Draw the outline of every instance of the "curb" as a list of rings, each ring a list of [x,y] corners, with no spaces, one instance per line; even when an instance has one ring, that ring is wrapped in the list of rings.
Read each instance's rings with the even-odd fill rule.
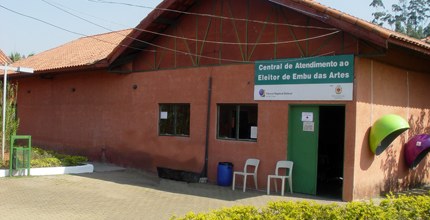
[[[94,166],[91,164],[87,164],[79,166],[61,167],[57,167],[35,168],[30,168],[30,175],[33,176],[55,175],[71,174],[90,173],[94,172]],[[9,169],[0,169],[0,177],[5,177],[9,176]],[[27,174],[26,170],[22,170],[24,171],[18,172],[19,171],[14,172],[14,176],[16,176],[16,174],[26,175]]]

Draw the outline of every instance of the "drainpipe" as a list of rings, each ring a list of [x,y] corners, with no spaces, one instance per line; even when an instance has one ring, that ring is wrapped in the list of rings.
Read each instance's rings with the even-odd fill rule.
[[[211,102],[212,84],[212,76],[209,76],[208,89],[208,93],[207,112],[206,130],[205,147],[205,157],[204,166],[201,174],[201,178],[207,178],[205,179],[201,179],[200,182],[205,182],[207,181],[208,161],[208,152],[209,140],[210,120],[211,111],[210,113]]]

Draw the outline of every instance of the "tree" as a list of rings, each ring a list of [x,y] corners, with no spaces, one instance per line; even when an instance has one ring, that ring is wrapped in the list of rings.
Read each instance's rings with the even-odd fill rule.
[[[393,4],[391,7],[391,11],[386,10],[382,0],[372,0],[370,6],[376,8],[376,12],[372,13],[373,17],[372,22],[381,26],[386,25],[390,25],[392,29],[396,31],[418,39],[423,39],[430,35],[430,0],[399,0],[397,4]]]
[[[5,136],[6,142],[5,151],[7,152],[9,151],[10,143],[10,138],[12,135],[16,135],[19,125],[19,119],[17,116],[16,106],[17,96],[18,85],[9,83],[7,85],[7,91],[6,112],[6,118],[5,122],[6,122]],[[0,97],[3,97],[3,84],[4,83],[0,82]],[[4,161],[1,161],[1,157],[0,160],[0,167],[3,163],[4,166]],[[0,103],[0,109],[4,108],[3,107],[3,103]],[[0,121],[2,121],[2,114],[0,114]],[[2,133],[0,130],[0,135],[2,135]],[[2,141],[1,138],[0,136],[0,141]]]
[[[17,52],[12,52],[9,56],[10,59],[14,62],[18,61],[19,60],[27,58],[34,55],[33,53],[29,54],[27,57],[24,55]]]
[[[23,57],[20,53],[16,52],[12,52],[9,56],[9,58],[13,61],[11,62],[15,62],[23,58]]]

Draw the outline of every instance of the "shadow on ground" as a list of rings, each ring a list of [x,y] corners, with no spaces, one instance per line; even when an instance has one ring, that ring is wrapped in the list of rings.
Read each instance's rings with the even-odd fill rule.
[[[242,187],[238,186],[234,192],[230,186],[221,186],[211,183],[190,183],[160,178],[156,174],[150,173],[135,169],[123,168],[107,164],[98,164],[94,164],[95,169],[94,173],[79,174],[78,176],[117,183],[149,188],[166,192],[196,196],[222,200],[227,201],[234,201],[251,198],[253,197],[266,196],[266,191],[247,189],[245,193],[242,191]],[[296,193],[290,194],[287,191],[284,197],[282,197],[275,193],[270,194],[275,198],[272,200],[313,200],[317,202],[343,202],[337,199],[318,197]]]

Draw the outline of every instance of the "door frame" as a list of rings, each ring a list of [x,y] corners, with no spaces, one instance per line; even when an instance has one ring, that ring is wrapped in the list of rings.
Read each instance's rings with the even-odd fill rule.
[[[343,178],[345,178],[345,166],[346,146],[347,137],[346,136],[347,126],[346,122],[347,114],[346,110],[347,106],[346,104],[289,104],[288,109],[288,124],[287,157],[289,161],[291,158],[290,150],[292,149],[292,145],[294,137],[291,131],[292,124],[292,116],[294,107],[302,107],[317,108],[318,112],[318,118],[317,116],[318,124],[319,128],[320,118],[319,111],[321,106],[335,106],[344,107],[345,115],[343,121],[344,125],[343,138],[344,136],[343,145],[343,156],[342,160],[343,160],[342,166],[343,174]],[[318,127],[318,134],[316,134],[316,141],[317,145],[314,150],[316,151],[315,158],[316,168],[315,176],[313,177],[315,184],[315,191],[311,193],[304,193],[307,194],[316,195],[317,191],[318,166],[318,154],[319,156],[318,149],[319,149],[318,142],[319,137],[320,133]],[[344,187],[345,181],[342,187],[342,197],[344,197]],[[294,169],[293,168],[293,177],[298,175],[294,175]],[[302,174],[298,173],[301,175],[306,175]],[[293,183],[293,188],[295,184]],[[294,187],[293,190],[294,192]]]

